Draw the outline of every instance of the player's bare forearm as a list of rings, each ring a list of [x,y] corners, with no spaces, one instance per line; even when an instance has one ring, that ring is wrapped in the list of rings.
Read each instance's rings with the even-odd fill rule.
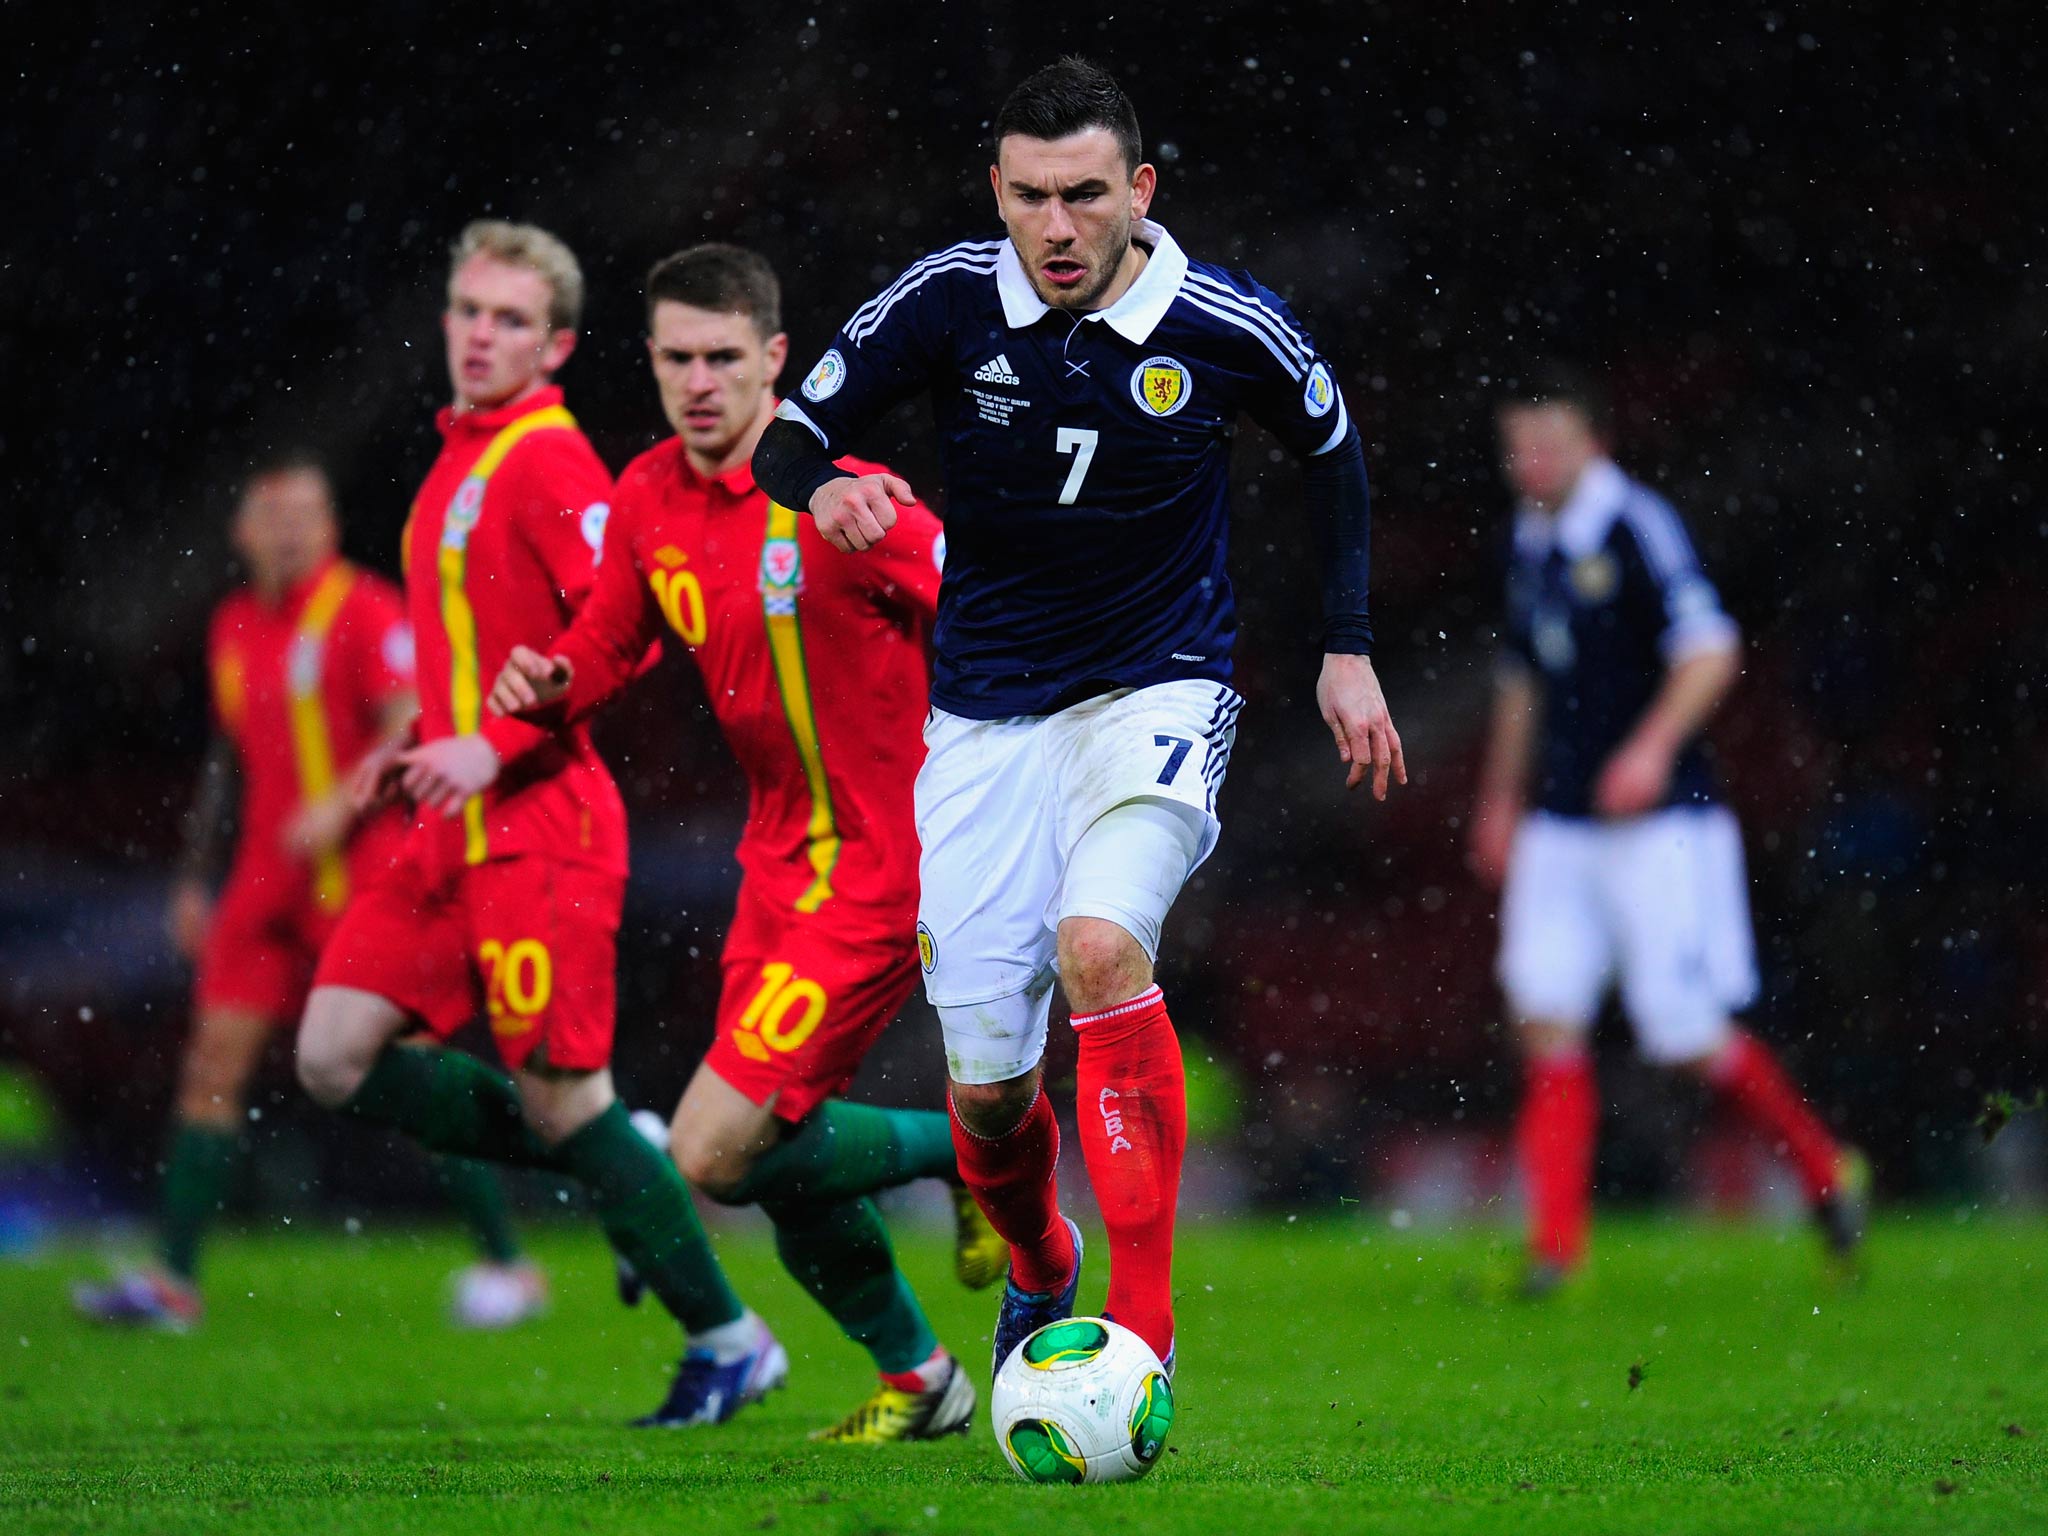
[[[1630,736],[1676,752],[1700,731],[1734,685],[1740,670],[1739,647],[1731,645],[1686,656],[1669,667],[1662,684]]]
[[[378,734],[381,740],[409,745],[416,729],[419,713],[418,695],[411,688],[389,695],[380,708]]]
[[[812,494],[809,509],[822,535],[837,549],[851,553],[863,551],[876,545],[898,521],[897,505],[910,505],[916,500],[910,486],[899,477],[885,472],[856,477],[846,476],[828,481]]]
[[[1374,798],[1384,802],[1391,783],[1407,784],[1404,753],[1369,656],[1355,654],[1327,653],[1317,687],[1317,702],[1323,718],[1332,731],[1340,761],[1346,768],[1346,789],[1356,788],[1370,773]]]
[[[1519,803],[1524,793],[1533,754],[1540,700],[1536,685],[1524,670],[1504,666],[1496,675],[1489,732],[1479,783],[1480,802]]]
[[[1468,863],[1476,875],[1490,887],[1503,882],[1515,832],[1521,818],[1529,770],[1533,755],[1540,696],[1534,680],[1522,668],[1505,665],[1497,672],[1491,720],[1477,796],[1468,827]]]
[[[420,731],[420,695],[410,688],[402,688],[384,701],[377,713],[377,743],[354,762],[335,792],[343,815],[338,822],[338,835],[345,839],[357,820],[397,799],[397,755],[411,746]],[[287,842],[302,852],[314,852],[304,838],[316,825],[302,825],[287,834]]]
[[[184,843],[179,864],[180,876],[202,884],[215,876],[224,865],[239,796],[239,765],[228,737],[217,733],[209,739],[206,753],[197,781],[193,803],[187,814]]]
[[[213,903],[210,891],[204,879],[181,875],[173,885],[167,918],[167,928],[175,948],[187,960],[196,964],[200,958],[211,919]]]
[[[314,799],[302,803],[283,829],[282,840],[287,855],[303,860],[310,860],[345,845],[354,826],[355,814],[351,789],[346,783]]]
[[[1698,733],[1735,681],[1739,671],[1739,652],[1731,646],[1685,656],[1669,668],[1660,689],[1634,728],[1603,767],[1594,787],[1594,809],[1605,818],[1638,816],[1656,807],[1665,797],[1679,751]]]

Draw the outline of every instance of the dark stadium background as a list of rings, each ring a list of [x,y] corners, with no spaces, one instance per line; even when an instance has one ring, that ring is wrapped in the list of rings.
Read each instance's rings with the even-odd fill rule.
[[[1237,447],[1243,721],[1222,849],[1175,915],[1165,979],[1209,1073],[1208,1122],[1267,1199],[1368,1198],[1437,1149],[1484,1187],[1514,1081],[1491,990],[1492,904],[1461,870],[1462,832],[1486,695],[1505,498],[1491,464],[1488,401],[1525,358],[1560,351],[1606,370],[1621,402],[1621,460],[1681,503],[1750,643],[1747,677],[1712,733],[1747,835],[1768,994],[1755,1017],[1897,1194],[2041,1188],[2038,1124],[1987,1153],[1972,1122],[1992,1091],[2030,1094],[2045,1078],[2048,929],[2036,879],[2048,801],[2042,601],[2043,61],[2038,25],[2025,8],[1698,7],[1306,5],[1265,0],[1043,21],[1018,6],[360,7],[351,13],[136,5],[12,8],[0,366],[10,384],[0,449],[10,507],[0,531],[0,1062],[28,1063],[63,1107],[64,1172],[82,1202],[130,1205],[146,1197],[185,1000],[159,921],[164,881],[204,734],[203,619],[232,577],[222,525],[251,454],[307,442],[332,456],[355,556],[387,569],[444,388],[436,323],[448,239],[481,213],[542,221],[581,252],[593,291],[582,347],[563,375],[571,403],[614,468],[662,430],[640,347],[639,277],[656,256],[705,237],[757,243],[780,265],[799,370],[847,312],[918,253],[992,231],[984,124],[1009,83],[1062,50],[1088,51],[1122,72],[1163,178],[1157,212],[1194,254],[1248,266],[1285,295],[1341,369],[1375,477],[1378,653],[1415,779],[1383,809],[1342,795],[1314,706],[1313,578],[1290,465],[1251,429]],[[671,662],[603,730],[637,816],[620,1060],[630,1097],[667,1105],[703,1046],[742,796],[687,672]],[[419,1196],[419,1164],[301,1104],[279,1059],[250,1134],[272,1148],[271,1200],[324,1164],[331,1193],[355,1201]],[[1613,1053],[1603,1181],[1617,1195],[1703,1189],[1698,1099]],[[933,1091],[937,1054],[917,1013],[900,1023],[866,1087],[904,1097]],[[908,412],[872,448],[935,489],[927,423]]]

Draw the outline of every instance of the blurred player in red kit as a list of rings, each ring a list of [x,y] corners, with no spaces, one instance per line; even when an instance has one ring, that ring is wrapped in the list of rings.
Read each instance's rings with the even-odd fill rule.
[[[750,782],[750,815],[737,853],[745,876],[723,956],[724,983],[714,1042],[676,1112],[671,1143],[683,1172],[715,1199],[764,1207],[789,1270],[872,1356],[882,1380],[867,1402],[821,1437],[855,1444],[930,1438],[966,1429],[975,1398],[966,1373],[938,1341],[895,1261],[871,1192],[920,1177],[958,1177],[947,1115],[938,1110],[886,1110],[839,1099],[877,1035],[903,1006],[916,981],[917,846],[910,793],[923,754],[927,653],[944,550],[940,524],[922,505],[908,505],[882,558],[855,558],[827,544],[809,518],[775,503],[753,483],[750,457],[777,404],[773,389],[787,354],[777,279],[764,257],[737,247],[707,244],[663,260],[648,276],[650,358],[674,437],[634,461],[620,479],[595,593],[552,652],[515,647],[491,697],[493,709],[581,720],[625,685],[651,643],[667,630],[691,650],[718,722]],[[961,1189],[955,1202],[963,1223],[957,1268],[970,1285],[1000,1278],[1008,1249]]]
[[[685,1328],[685,1361],[749,1359],[763,1378],[787,1368],[761,1321],[741,1305],[718,1266],[676,1168],[633,1129],[610,1076],[617,940],[626,871],[625,816],[616,788],[582,727],[552,732],[522,721],[483,718],[484,690],[516,640],[558,636],[589,594],[608,514],[611,480],[550,381],[576,345],[584,282],[573,252],[551,234],[532,226],[482,220],[466,228],[454,251],[443,328],[453,401],[437,418],[444,444],[416,499],[402,539],[408,608],[418,639],[421,711],[415,746],[390,748],[357,776],[360,799],[402,793],[419,811],[391,870],[360,893],[323,957],[299,1036],[299,1076],[319,1103],[397,1127],[434,1149],[551,1169],[585,1185],[611,1241]],[[460,1052],[414,1048],[399,1039],[420,1024],[443,1036],[486,1013],[508,1073]],[[713,1422],[736,1388],[692,1422]]]
[[[159,1263],[75,1292],[80,1311],[99,1320],[183,1330],[202,1315],[196,1277],[203,1236],[227,1195],[239,1157],[246,1093],[276,1026],[299,1017],[319,954],[351,893],[389,859],[402,833],[393,817],[356,817],[346,793],[346,772],[375,746],[401,732],[415,711],[412,637],[399,594],[387,581],[338,557],[339,522],[328,474],[312,454],[288,451],[258,465],[237,502],[230,538],[249,581],[220,602],[209,629],[208,656],[215,729],[190,819],[186,855],[171,901],[172,940],[198,968],[192,1031],[185,1044],[161,1194]],[[544,1279],[518,1252],[494,1173],[471,1163],[446,1159],[441,1174],[478,1233],[486,1258],[458,1276],[454,1317],[471,1326],[507,1326],[545,1303]],[[230,867],[216,902],[209,889],[232,823],[238,824]]]

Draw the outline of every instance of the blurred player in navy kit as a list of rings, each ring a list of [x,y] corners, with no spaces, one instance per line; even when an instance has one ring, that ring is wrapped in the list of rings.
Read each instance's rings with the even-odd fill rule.
[[[1489,884],[1503,885],[1499,975],[1516,1023],[1526,1074],[1515,1147],[1532,1212],[1526,1293],[1543,1294],[1574,1273],[1585,1257],[1598,1104],[1588,1037],[1607,986],[1616,981],[1639,1047],[1651,1062],[1695,1071],[1772,1144],[1787,1151],[1832,1252],[1846,1260],[1860,1239],[1864,1176],[1860,1159],[1832,1138],[1767,1046],[1732,1020],[1756,996],[1757,980],[1739,827],[1718,796],[1698,735],[1739,674],[1739,637],[1673,508],[1609,459],[1603,394],[1573,369],[1541,369],[1499,407],[1497,423],[1506,478],[1518,499],[1491,733],[1471,833],[1472,866]]]
[[[925,760],[915,790],[920,862],[919,958],[945,1036],[960,1173],[1011,1250],[1011,1278],[996,1325],[995,1364],[1034,1327],[1072,1313],[1081,1260],[1078,1230],[1060,1214],[1054,1173],[1059,1136],[1039,1072],[1055,976],[1073,1012],[1084,1157],[1112,1248],[1106,1309],[1174,1366],[1171,1253],[1186,1121],[1180,1046],[1152,972],[1164,915],[1219,834],[1217,802],[1242,701],[1228,684],[1236,618],[1227,568],[1229,447],[1239,414],[1251,414],[1304,462],[1304,502],[1323,539],[1323,669],[1316,696],[1351,784],[1406,781],[1401,749],[1372,668],[1367,598],[1369,507],[1362,445],[1330,369],[1279,298],[1244,274],[1193,260],[1147,214],[1156,184],[1131,103],[1110,76],[1082,59],[1065,59],[1026,79],[995,114],[992,189],[1008,238],[962,243],[920,261],[851,317],[761,439],[754,473],[780,504],[808,510],[835,546],[860,552],[889,537],[911,489],[892,474],[854,475],[831,462],[900,400],[928,391],[939,427],[949,499]]]

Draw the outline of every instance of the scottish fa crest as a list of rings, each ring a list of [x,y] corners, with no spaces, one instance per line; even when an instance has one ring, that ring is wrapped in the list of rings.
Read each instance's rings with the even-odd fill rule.
[[[1143,361],[1132,374],[1131,387],[1135,402],[1150,414],[1161,418],[1173,415],[1183,408],[1191,395],[1192,383],[1188,369],[1177,360],[1166,356],[1154,356]]]
[[[1603,604],[1613,596],[1619,581],[1619,570],[1614,558],[1602,552],[1581,557],[1571,565],[1569,573],[1572,585],[1579,598],[1589,605],[1596,606]]]

